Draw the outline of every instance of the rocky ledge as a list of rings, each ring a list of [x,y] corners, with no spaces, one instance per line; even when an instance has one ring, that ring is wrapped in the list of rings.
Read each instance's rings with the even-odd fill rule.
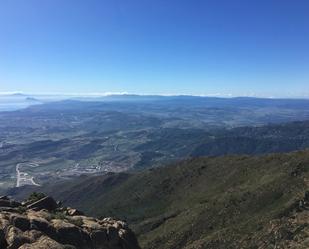
[[[38,199],[28,201],[21,203],[11,200],[5,196],[0,198],[0,249],[84,249],[140,249],[134,233],[130,230],[125,222],[110,218],[98,219],[86,216],[78,210],[66,207],[61,207],[60,203],[57,203],[50,197],[45,196]]]

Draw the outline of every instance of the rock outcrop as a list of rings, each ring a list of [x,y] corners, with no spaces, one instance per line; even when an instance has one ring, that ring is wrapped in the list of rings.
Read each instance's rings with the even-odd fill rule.
[[[134,234],[125,222],[110,218],[98,219],[86,216],[80,211],[70,208],[61,207],[50,197],[44,197],[31,203],[27,202],[21,203],[11,200],[7,197],[0,197],[0,248],[3,249],[81,249],[139,249],[140,247]]]

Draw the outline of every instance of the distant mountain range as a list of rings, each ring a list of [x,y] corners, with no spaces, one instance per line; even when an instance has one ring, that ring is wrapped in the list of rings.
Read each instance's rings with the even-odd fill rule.
[[[115,94],[111,93],[103,94],[98,93],[96,94],[44,94],[8,93],[0,94],[0,103],[19,102],[22,100],[29,100],[33,99],[42,103],[66,100],[73,100],[87,102],[87,101],[96,102],[138,102],[136,103],[145,102],[162,102],[172,104],[181,104],[183,100],[190,105],[205,105],[209,107],[215,107],[256,106],[266,106],[273,105],[273,107],[288,107],[286,106],[295,107],[303,107],[308,106],[309,99],[267,98],[245,97],[213,97],[205,96],[183,95],[147,95],[129,94],[125,93],[121,94]]]

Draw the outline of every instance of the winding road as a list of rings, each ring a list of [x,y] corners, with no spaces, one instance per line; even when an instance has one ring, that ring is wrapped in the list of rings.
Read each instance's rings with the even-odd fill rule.
[[[24,165],[26,165],[32,167],[36,167],[40,165],[36,163],[20,163],[16,164],[16,177],[17,179],[16,183],[16,187],[19,187],[25,185],[32,185],[41,186],[35,182],[33,177],[29,175],[25,172],[21,172],[20,167]]]

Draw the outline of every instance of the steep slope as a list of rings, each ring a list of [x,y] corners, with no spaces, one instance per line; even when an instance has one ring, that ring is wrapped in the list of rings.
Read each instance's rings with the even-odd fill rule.
[[[45,191],[54,193],[66,204],[72,205],[81,209],[92,215],[99,216],[112,216],[129,221],[136,233],[143,248],[187,248],[272,248],[276,245],[288,243],[296,248],[302,248],[305,244],[308,237],[308,199],[309,159],[309,151],[301,151],[287,154],[273,154],[265,156],[235,156],[200,158],[187,160],[165,167],[147,170],[136,174],[110,174],[105,176],[89,177],[81,177],[77,181],[63,184],[56,187],[46,187]]]

